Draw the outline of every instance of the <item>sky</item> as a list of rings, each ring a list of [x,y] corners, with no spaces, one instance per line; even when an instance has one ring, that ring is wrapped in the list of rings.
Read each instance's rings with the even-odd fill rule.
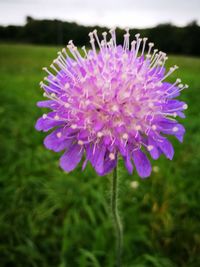
[[[126,27],[134,27],[141,28],[154,26],[161,23],[168,23],[170,22],[179,26],[183,26],[196,19],[199,25],[200,23],[200,0],[121,0],[54,0],[0,0],[0,25],[8,25],[12,24],[21,25],[25,24],[25,19],[27,15],[37,19],[60,19],[64,21],[71,21],[86,25],[97,25],[111,27],[115,26]]]

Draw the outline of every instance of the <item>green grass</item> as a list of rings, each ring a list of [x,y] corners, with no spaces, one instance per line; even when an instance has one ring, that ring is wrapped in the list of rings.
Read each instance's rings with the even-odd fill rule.
[[[77,170],[69,174],[64,173],[58,166],[59,154],[46,150],[42,144],[45,134],[38,132],[34,129],[35,120],[43,113],[36,106],[36,102],[42,98],[42,92],[38,85],[44,74],[40,68],[48,66],[56,55],[57,48],[22,45],[6,45],[0,44],[0,160],[1,164],[0,173],[0,257],[1,267],[34,267],[38,266],[45,267],[57,266],[62,267],[90,267],[114,267],[114,238],[111,221],[109,216],[110,186],[110,177],[98,177],[89,165],[83,173],[80,166]],[[181,67],[176,73],[182,80],[190,85],[190,89],[184,91],[180,98],[188,103],[189,108],[186,112],[187,117],[183,122],[187,130],[184,143],[180,144],[174,138],[173,143],[176,150],[174,160],[170,161],[162,157],[157,161],[153,162],[153,166],[157,166],[157,172],[154,171],[149,179],[143,180],[139,179],[135,172],[133,176],[128,175],[120,161],[120,203],[124,226],[124,242],[123,267],[200,267],[200,211],[199,207],[200,195],[200,87],[200,59],[195,58],[171,56],[168,64],[176,64]],[[138,181],[139,185],[137,189],[133,189],[129,184],[134,180]]]

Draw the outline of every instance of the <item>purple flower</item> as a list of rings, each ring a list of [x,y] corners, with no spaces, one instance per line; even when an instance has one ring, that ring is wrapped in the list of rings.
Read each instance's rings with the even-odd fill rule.
[[[179,67],[175,66],[166,71],[164,66],[167,59],[166,54],[153,49],[154,43],[147,43],[147,38],[140,38],[139,34],[135,35],[136,39],[130,43],[128,29],[124,35],[124,42],[123,46],[116,44],[115,29],[110,31],[110,39],[108,40],[107,33],[103,32],[103,37],[100,42],[96,29],[89,34],[92,49],[88,51],[83,46],[81,54],[71,40],[66,48],[58,53],[58,58],[54,60],[50,67],[51,71],[44,67],[48,75],[40,85],[45,91],[44,95],[48,100],[38,102],[38,106],[51,109],[49,113],[43,115],[36,123],[36,129],[42,131],[54,130],[45,138],[44,143],[47,148],[56,152],[65,151],[60,160],[60,166],[67,172],[72,171],[84,156],[83,170],[89,160],[99,175],[104,175],[110,172],[116,166],[118,156],[121,155],[124,160],[127,169],[131,174],[135,166],[140,177],[148,177],[151,172],[151,164],[145,153],[149,152],[152,158],[157,159],[162,153],[169,159],[173,158],[174,152],[172,144],[167,139],[167,135],[173,135],[182,142],[185,130],[183,126],[177,122],[176,117],[184,118],[183,110],[187,109],[187,104],[176,99],[182,90],[188,86],[182,84],[179,78],[172,84],[164,80]],[[94,46],[97,42],[98,49]]]

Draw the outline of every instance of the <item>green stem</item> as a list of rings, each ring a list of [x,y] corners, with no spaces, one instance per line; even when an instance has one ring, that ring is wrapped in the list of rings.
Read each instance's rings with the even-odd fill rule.
[[[112,181],[111,198],[111,208],[113,219],[116,235],[116,267],[121,267],[122,259],[121,261],[122,255],[122,249],[123,237],[123,233],[122,226],[118,210],[117,199],[118,201],[118,180],[117,171],[117,167],[115,167],[115,169],[113,171]]]

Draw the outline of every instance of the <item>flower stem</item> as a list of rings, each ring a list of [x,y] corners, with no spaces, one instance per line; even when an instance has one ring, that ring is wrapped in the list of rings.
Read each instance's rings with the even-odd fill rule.
[[[112,181],[111,194],[111,208],[113,219],[113,223],[115,228],[116,238],[116,267],[121,267],[122,259],[122,251],[123,235],[123,231],[121,222],[118,210],[117,199],[118,201],[118,181],[117,170],[117,166],[116,166],[113,171]]]

